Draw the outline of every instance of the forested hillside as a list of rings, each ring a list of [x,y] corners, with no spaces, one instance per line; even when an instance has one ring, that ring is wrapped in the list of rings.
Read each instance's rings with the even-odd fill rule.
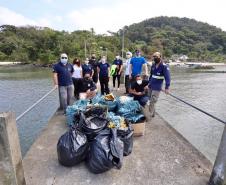
[[[91,53],[95,53],[99,56],[105,54],[107,54],[110,61],[114,59],[115,54],[121,53],[123,29],[119,30],[117,33],[109,32],[111,35],[101,35],[95,34],[95,30],[92,29],[88,31],[75,31],[70,33],[65,31],[56,31],[49,28],[31,27],[32,26],[22,27],[17,27],[9,25],[2,25],[0,28],[0,61],[12,61],[33,62],[45,64],[55,62],[58,58],[60,53],[64,52],[68,53],[70,58],[78,57],[84,60],[85,56],[85,47],[86,49],[86,56],[89,57]],[[169,59],[172,55],[177,54],[179,55],[184,54],[195,60],[201,60],[219,62],[226,61],[226,32],[224,32],[220,29],[210,25],[187,18],[167,17],[158,17],[156,18],[148,19],[139,23],[124,27],[125,43],[125,51],[129,50],[133,51],[137,48],[141,49],[143,53],[146,57],[150,58],[153,52],[157,51],[161,51],[164,57]]]
[[[158,50],[162,51],[165,57],[169,57],[174,54],[183,54],[187,55],[191,58],[202,60],[215,61],[221,61],[226,59],[226,32],[224,32],[220,29],[205,23],[199,22],[193,19],[172,17],[159,17],[155,18],[148,19],[139,23],[124,27],[124,32],[127,37],[134,43],[143,49],[146,55],[151,55],[154,51]],[[118,33],[122,33],[121,29]]]

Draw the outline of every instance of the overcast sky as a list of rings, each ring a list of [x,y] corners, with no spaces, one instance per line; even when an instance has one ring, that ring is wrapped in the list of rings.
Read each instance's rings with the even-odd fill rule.
[[[226,31],[226,0],[149,0],[75,0],[0,0],[0,25],[5,24],[9,24],[18,26],[27,25],[47,26],[54,29],[70,31],[94,28],[96,33],[105,33],[109,30],[112,31],[116,31],[126,25],[139,22],[146,19],[161,16],[173,16],[193,18],[199,21],[205,22],[218,27],[225,31]]]

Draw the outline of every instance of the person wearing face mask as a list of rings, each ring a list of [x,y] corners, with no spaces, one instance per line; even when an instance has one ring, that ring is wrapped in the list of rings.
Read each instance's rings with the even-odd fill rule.
[[[60,108],[61,109],[63,109],[65,115],[67,106],[72,104],[73,98],[72,100],[73,96],[74,88],[72,78],[72,74],[74,71],[73,66],[68,62],[68,58],[67,54],[64,53],[60,55],[60,61],[57,63],[53,65],[53,79],[55,88],[58,88],[59,90]]]
[[[98,75],[97,71],[98,61],[97,62],[95,54],[92,54],[91,58],[89,60],[89,64],[92,66],[93,70],[93,74],[92,78],[95,83],[99,82],[98,81]]]
[[[134,100],[137,100],[140,104],[141,106],[145,107],[145,106],[149,99],[148,95],[145,94],[147,94],[148,86],[148,80],[142,80],[142,77],[138,74],[135,78],[135,82],[132,83],[129,92],[130,90],[130,95],[134,97]]]
[[[85,72],[84,77],[81,82],[81,90],[79,96],[80,99],[90,99],[92,98],[96,95],[97,91],[96,85],[93,81],[90,75],[90,73],[86,73]]]
[[[82,72],[81,61],[79,59],[75,58],[73,61],[73,65],[74,71],[72,75],[72,78],[74,86],[74,95],[77,100],[79,97],[80,89],[80,85],[82,77]]]
[[[122,64],[123,64],[122,60],[121,60],[119,55],[118,54],[113,62],[113,65],[115,65],[115,70],[113,76],[112,74],[113,78],[113,89],[116,90],[115,85],[116,78],[117,78],[118,84],[117,88],[118,87],[117,91],[118,89],[119,91],[120,84],[120,80],[122,69]]]
[[[155,105],[158,100],[159,95],[162,89],[162,87],[164,79],[165,79],[165,93],[167,94],[169,93],[170,81],[170,72],[169,68],[166,64],[165,65],[161,59],[161,55],[160,52],[155,52],[153,55],[153,60],[154,62],[152,66],[151,65],[151,70],[149,80],[149,86],[148,84],[149,90],[148,92],[149,96],[149,108],[150,116],[153,117],[155,116]]]
[[[99,78],[101,89],[101,93],[102,95],[107,94],[111,93],[110,92],[108,84],[109,83],[110,73],[110,65],[107,63],[106,58],[104,55],[101,59],[97,69],[98,70]]]
[[[89,64],[89,60],[87,57],[85,60],[85,64],[82,65],[83,76],[83,78],[85,74],[88,73],[90,74],[90,77],[92,77],[94,72],[93,68],[91,64]]]
[[[135,81],[135,78],[137,74],[142,74],[142,68],[144,64],[145,72],[145,76],[148,76],[148,70],[147,63],[144,57],[141,56],[141,52],[138,50],[135,51],[135,55],[130,61],[130,67],[129,74],[130,72],[129,76],[132,84],[133,81]]]
[[[125,70],[125,87],[126,91],[125,94],[128,94],[129,92],[129,87],[130,81],[129,77],[130,73],[129,70],[130,72],[130,62],[132,55],[132,53],[131,52],[127,52],[126,55]]]

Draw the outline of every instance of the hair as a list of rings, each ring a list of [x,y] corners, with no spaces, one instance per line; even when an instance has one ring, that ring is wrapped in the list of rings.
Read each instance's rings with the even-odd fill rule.
[[[76,57],[73,61],[73,65],[74,64],[78,65],[79,68],[81,65],[81,61],[77,58]]]

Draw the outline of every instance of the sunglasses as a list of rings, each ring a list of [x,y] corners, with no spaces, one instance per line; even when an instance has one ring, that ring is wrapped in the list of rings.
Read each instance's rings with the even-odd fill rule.
[[[61,59],[67,59],[67,57],[61,57]]]

